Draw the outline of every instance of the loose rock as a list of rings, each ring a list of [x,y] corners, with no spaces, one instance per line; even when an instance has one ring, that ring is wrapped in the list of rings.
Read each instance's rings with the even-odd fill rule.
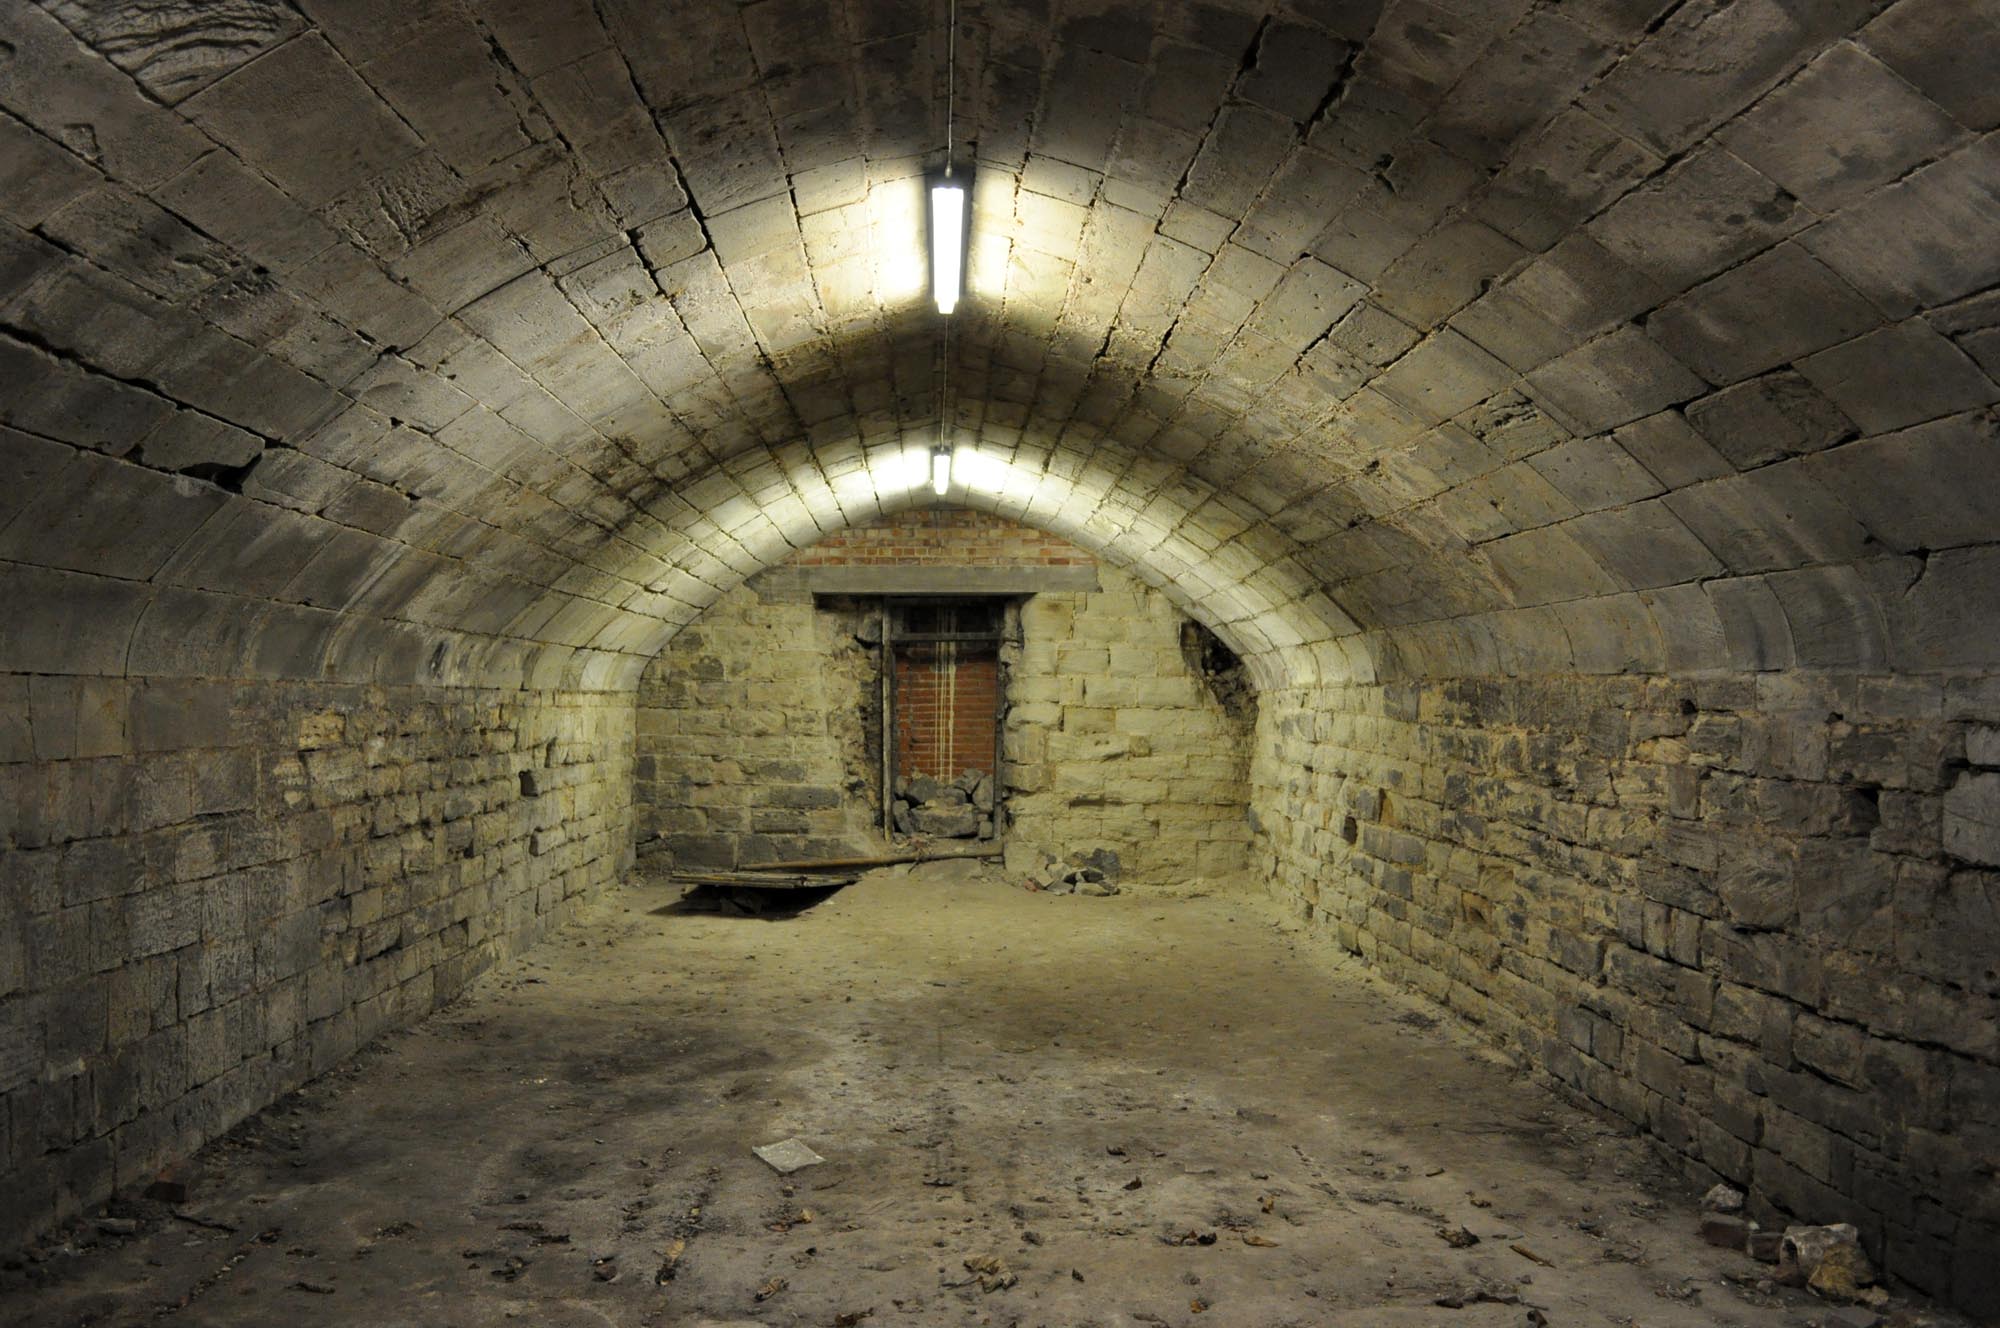
[[[1740,1213],[1744,1207],[1745,1197],[1743,1192],[1725,1184],[1718,1183],[1705,1193],[1702,1202],[1702,1207],[1705,1212],[1724,1214]]]

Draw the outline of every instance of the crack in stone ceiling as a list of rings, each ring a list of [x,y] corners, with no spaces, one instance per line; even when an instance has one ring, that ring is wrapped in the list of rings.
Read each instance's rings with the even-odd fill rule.
[[[101,670],[487,678],[625,686],[671,633],[739,579],[828,531],[916,501],[905,456],[934,440],[940,405],[982,479],[954,498],[1057,530],[1167,588],[1277,683],[1398,674],[1984,662],[1962,623],[2000,604],[1995,498],[1951,481],[1991,451],[2000,356],[2000,107],[1984,84],[2000,23],[1937,0],[1688,0],[961,3],[960,133],[975,180],[969,276],[944,403],[936,321],[923,299],[921,181],[943,139],[942,3],[788,0],[658,7],[633,0],[98,4],[48,0],[0,12],[0,362],[14,493],[0,501],[0,576],[32,625],[1,651],[13,665],[54,667],[77,642],[65,605],[102,605],[85,652]]]

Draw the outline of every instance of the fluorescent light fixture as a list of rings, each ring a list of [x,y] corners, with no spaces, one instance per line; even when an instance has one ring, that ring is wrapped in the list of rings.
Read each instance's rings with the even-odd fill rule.
[[[954,311],[962,288],[964,251],[966,192],[964,185],[947,176],[931,184],[930,192],[930,224],[932,289],[938,313],[948,315]]]
[[[931,463],[931,479],[934,493],[939,496],[945,496],[951,481],[954,453],[952,449],[941,447],[932,453]]]

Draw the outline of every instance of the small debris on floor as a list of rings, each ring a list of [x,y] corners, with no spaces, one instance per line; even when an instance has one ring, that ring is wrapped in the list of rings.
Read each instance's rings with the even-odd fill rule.
[[[1833,1310],[1822,1319],[1822,1328],[1875,1328],[1883,1322],[1882,1316],[1870,1308],[1858,1305],[1850,1305]]]
[[[1169,1245],[1186,1246],[1206,1246],[1215,1244],[1219,1234],[1214,1230],[1189,1229],[1184,1231],[1167,1233],[1161,1237],[1162,1242]]]
[[[1122,865],[1116,851],[1100,848],[1087,853],[1073,852],[1061,862],[1045,851],[1029,851],[1041,864],[1026,871],[1023,877],[1023,888],[1031,892],[1080,895],[1090,897],[1108,897],[1121,893],[1118,883]],[[1010,866],[1019,859],[1010,854]]]
[[[1000,1257],[989,1255],[969,1257],[963,1261],[963,1266],[971,1273],[983,1292],[989,1293],[1015,1286],[1019,1276]]]
[[[790,1231],[794,1226],[810,1224],[817,1218],[813,1209],[803,1208],[793,1214],[789,1214],[767,1224],[767,1229],[782,1234]]]
[[[1500,1286],[1490,1286],[1481,1284],[1464,1290],[1446,1293],[1435,1298],[1433,1304],[1441,1308],[1458,1309],[1478,1303],[1520,1304],[1519,1294]]]
[[[655,1282],[662,1285],[672,1281],[676,1276],[679,1264],[686,1250],[687,1242],[684,1238],[677,1238],[669,1241],[663,1252],[663,1258],[656,1273]]]
[[[821,1164],[826,1160],[795,1136],[769,1144],[753,1147],[752,1151],[755,1155],[780,1174],[787,1175],[810,1166]]]

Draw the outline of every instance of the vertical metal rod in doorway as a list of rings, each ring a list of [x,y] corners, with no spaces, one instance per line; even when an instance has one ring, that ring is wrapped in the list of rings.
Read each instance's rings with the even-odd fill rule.
[[[895,660],[890,602],[885,598],[881,603],[880,637],[881,641],[881,676],[882,814],[885,837],[893,842],[895,829],[893,813],[895,771],[894,680]]]

